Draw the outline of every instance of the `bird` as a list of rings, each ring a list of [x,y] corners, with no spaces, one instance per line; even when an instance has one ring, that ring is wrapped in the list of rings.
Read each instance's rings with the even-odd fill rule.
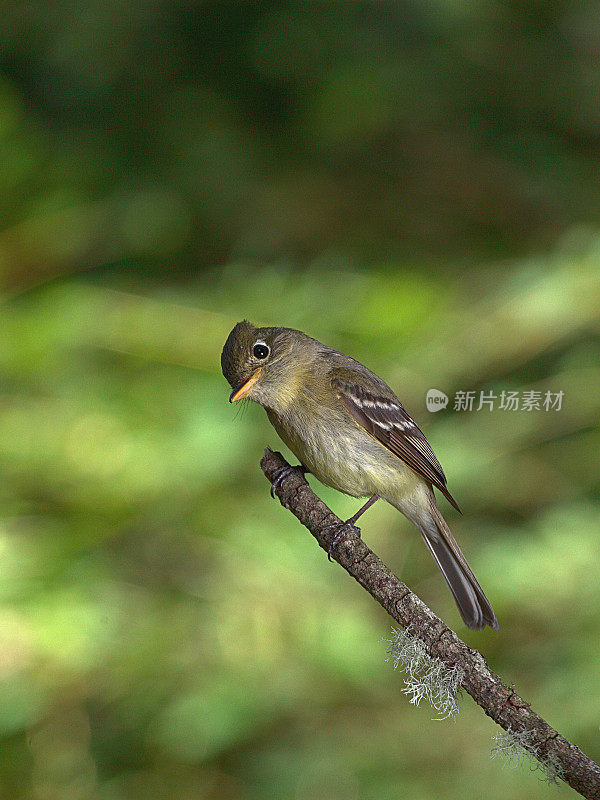
[[[298,469],[312,474],[322,483],[353,497],[370,499],[351,518],[341,525],[333,542],[333,546],[374,502],[381,498],[396,508],[416,526],[447,584],[465,624],[469,629],[480,630],[486,626],[498,631],[498,620],[487,598],[440,511],[434,493],[434,487],[460,512],[458,505],[448,490],[446,476],[426,437],[408,413],[392,389],[377,375],[358,361],[298,330],[285,327],[257,327],[245,319],[234,326],[225,343],[221,357],[222,371],[231,388],[230,403],[247,398],[261,405],[279,436],[300,462]],[[285,478],[288,468],[276,477],[276,482]]]

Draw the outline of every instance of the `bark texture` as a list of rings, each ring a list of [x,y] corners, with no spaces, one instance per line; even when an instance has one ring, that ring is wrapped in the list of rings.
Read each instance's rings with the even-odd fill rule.
[[[429,655],[451,666],[458,665],[464,670],[463,688],[492,719],[505,730],[520,734],[527,734],[528,749],[542,764],[549,763],[555,767],[561,779],[587,799],[600,800],[600,767],[561,735],[531,709],[530,705],[488,668],[486,661],[478,651],[469,647],[410,590],[357,536],[348,535],[339,542],[332,555],[335,560],[365,589],[374,597],[400,626],[407,628],[421,641]],[[282,469],[290,466],[282,455],[267,448],[261,462],[262,470],[271,483],[283,506],[290,510],[312,534],[323,549],[327,549],[335,533],[328,527],[341,521],[315,494],[299,471],[294,471],[280,481],[275,480]]]

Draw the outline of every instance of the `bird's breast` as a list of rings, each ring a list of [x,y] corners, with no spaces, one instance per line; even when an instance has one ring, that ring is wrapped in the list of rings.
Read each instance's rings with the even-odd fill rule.
[[[399,459],[353,420],[343,408],[331,414],[327,408],[324,414],[319,406],[304,410],[295,407],[292,414],[280,415],[271,410],[266,410],[269,418],[282,440],[297,457],[321,482],[347,494],[358,497],[377,494],[389,500],[400,490],[405,491],[418,481],[418,476]]]

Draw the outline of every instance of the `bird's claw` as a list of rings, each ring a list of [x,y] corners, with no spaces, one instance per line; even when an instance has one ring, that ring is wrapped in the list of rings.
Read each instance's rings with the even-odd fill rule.
[[[357,527],[349,520],[341,523],[336,523],[326,526],[322,529],[322,533],[327,530],[335,529],[336,531],[333,539],[330,543],[327,549],[328,556],[328,560],[332,562],[332,553],[341,539],[345,537],[348,533],[352,533],[361,539],[361,530]]]
[[[270,492],[273,499],[275,496],[275,489],[280,487],[285,479],[295,472],[300,471],[303,476],[306,470],[300,465],[296,466],[279,467],[273,472],[274,478],[272,482]]]

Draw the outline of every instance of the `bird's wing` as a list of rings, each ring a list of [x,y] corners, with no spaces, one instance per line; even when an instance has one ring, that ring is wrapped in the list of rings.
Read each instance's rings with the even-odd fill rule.
[[[399,400],[369,391],[361,386],[335,376],[332,380],[332,386],[341,402],[357,423],[423,478],[440,490],[453,506],[460,511],[456,502],[446,487],[446,478],[442,468],[425,436],[403,407]]]

